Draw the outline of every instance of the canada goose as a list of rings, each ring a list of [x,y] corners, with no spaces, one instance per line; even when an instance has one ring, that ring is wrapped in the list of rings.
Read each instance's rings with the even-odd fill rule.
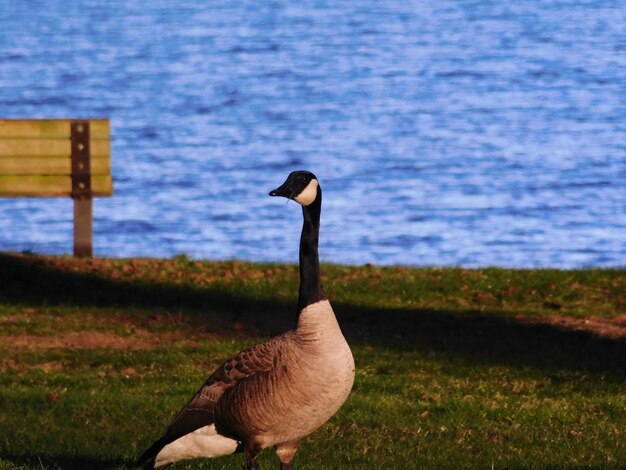
[[[307,171],[297,171],[291,173],[280,187],[270,192],[270,196],[282,196],[296,201],[301,205],[304,219],[300,243],[299,264],[300,280],[297,324],[295,329],[238,353],[223,364],[210,376],[200,390],[180,411],[162,437],[151,446],[139,459],[137,465],[159,469],[177,461],[201,457],[216,457],[244,451],[248,469],[257,469],[256,456],[263,449],[274,445],[282,470],[292,469],[290,463],[299,446],[301,440],[332,417],[348,397],[354,381],[354,361],[349,347],[341,331],[329,302],[321,286],[318,253],[318,242],[322,192],[316,176]]]

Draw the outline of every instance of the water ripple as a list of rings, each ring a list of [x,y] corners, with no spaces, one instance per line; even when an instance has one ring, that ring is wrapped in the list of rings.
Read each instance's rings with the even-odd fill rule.
[[[109,256],[170,256],[184,252],[195,257],[296,261],[301,211],[266,196],[294,168],[312,168],[324,185],[325,208],[320,249],[324,260],[343,263],[486,266],[490,265],[575,267],[625,265],[626,125],[626,65],[624,13],[612,1],[512,2],[381,2],[271,1],[251,7],[244,2],[86,2],[52,2],[41,10],[24,2],[5,2],[0,10],[0,100],[4,117],[111,116],[115,197],[95,200],[95,252]],[[0,200],[0,249],[68,253],[71,248],[71,200]]]

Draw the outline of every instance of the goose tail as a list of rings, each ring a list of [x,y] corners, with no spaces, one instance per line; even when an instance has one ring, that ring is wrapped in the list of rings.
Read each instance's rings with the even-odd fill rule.
[[[155,461],[156,457],[163,447],[162,439],[159,439],[139,457],[135,464],[136,467],[143,467],[143,470],[155,470]],[[159,468],[164,468],[163,466]]]

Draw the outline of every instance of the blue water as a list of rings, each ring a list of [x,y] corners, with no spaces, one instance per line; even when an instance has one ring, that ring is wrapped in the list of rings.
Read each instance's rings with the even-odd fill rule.
[[[111,117],[115,197],[95,201],[95,252],[101,256],[171,256],[183,252],[195,258],[295,261],[301,220],[299,206],[266,196],[293,169],[310,169],[317,174],[325,191],[320,248],[322,260],[340,263],[538,267],[616,266],[626,264],[626,4],[619,1],[444,1],[377,0],[342,2],[317,0],[299,1],[34,1],[0,0],[0,115],[7,117]],[[0,250],[71,253],[72,203],[69,199],[0,199]]]

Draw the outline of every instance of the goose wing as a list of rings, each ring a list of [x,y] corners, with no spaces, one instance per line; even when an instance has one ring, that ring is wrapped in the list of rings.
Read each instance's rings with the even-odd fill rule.
[[[137,461],[137,465],[143,465],[152,461],[163,447],[185,435],[205,426],[215,423],[215,409],[218,402],[223,393],[241,381],[257,374],[263,374],[271,370],[276,364],[279,350],[284,336],[280,336],[263,343],[258,344],[240,352],[226,361],[213,372],[200,389],[175,417],[163,436],[150,447]]]

